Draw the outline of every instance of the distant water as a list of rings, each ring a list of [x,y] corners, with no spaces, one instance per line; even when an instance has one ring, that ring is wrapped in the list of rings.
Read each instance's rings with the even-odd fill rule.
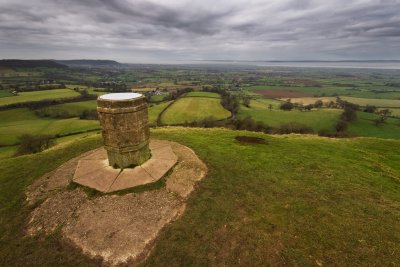
[[[212,65],[242,65],[255,66],[278,67],[292,67],[315,68],[337,68],[370,69],[385,69],[400,70],[400,61],[334,61],[240,61],[218,60],[199,60],[197,61],[182,61],[168,62],[171,64],[196,64],[203,65],[207,64]]]
[[[343,62],[253,62],[257,66],[269,66],[292,67],[299,67],[320,68],[351,68],[374,69],[400,69],[400,61],[345,61]]]

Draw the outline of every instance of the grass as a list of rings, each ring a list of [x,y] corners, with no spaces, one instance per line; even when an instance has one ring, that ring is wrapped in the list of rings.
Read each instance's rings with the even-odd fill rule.
[[[370,87],[364,86],[360,88],[344,87],[327,84],[320,87],[304,86],[291,86],[282,84],[280,85],[261,85],[249,86],[243,87],[247,90],[251,91],[256,92],[260,90],[278,90],[282,89],[301,92],[309,93],[315,96],[332,96],[337,95],[353,97],[359,98],[382,99],[387,99],[400,100],[400,90],[396,91],[388,91],[388,89],[393,90],[393,88],[382,88]]]
[[[85,101],[68,103],[50,106],[45,108],[51,110],[57,110],[66,111],[71,114],[74,115],[78,116],[82,111],[87,110],[96,110],[97,104],[97,100],[92,100],[88,101]]]
[[[377,126],[373,123],[373,119],[377,118],[377,115],[369,113],[362,112],[358,112],[357,115],[358,118],[356,122],[350,124],[348,130],[351,133],[360,136],[372,137],[387,138],[400,139],[400,119],[396,118],[388,118],[385,124],[381,125],[382,126]]]
[[[37,117],[32,111],[26,108],[22,108],[16,109],[0,111],[0,145],[11,145],[16,143],[18,136],[26,133],[35,134],[48,134],[52,135],[61,134],[63,135],[96,129],[99,129],[99,122],[91,120],[80,120],[77,118],[63,119],[59,120],[55,119]]]
[[[55,89],[53,90],[47,90],[28,92],[22,92],[18,94],[18,96],[1,97],[0,100],[0,106],[22,102],[38,101],[48,99],[55,99],[72,97],[79,96],[79,93],[69,89]]]
[[[164,100],[162,99],[164,99],[166,95],[152,95],[150,99],[150,102],[160,102]]]
[[[168,101],[166,102],[161,102],[163,103],[149,105],[148,112],[149,121],[150,125],[156,125],[157,120],[158,116],[172,101]]]
[[[13,96],[13,94],[9,92],[11,91],[7,90],[0,89],[0,98],[5,97]]]
[[[400,100],[390,99],[370,99],[364,98],[346,97],[341,97],[342,99],[347,101],[361,106],[372,105],[378,107],[392,107],[397,108],[395,107],[400,107]]]
[[[217,98],[221,98],[221,96],[217,93],[209,92],[193,91],[194,92],[190,92],[185,95],[185,97],[204,97]]]
[[[400,196],[400,141],[371,138],[332,139],[298,135],[273,136],[256,133],[218,129],[199,129],[168,127],[152,130],[152,137],[176,141],[192,148],[208,167],[208,173],[188,200],[184,215],[163,229],[149,257],[141,266],[259,266],[272,265],[307,266],[322,265],[353,266],[399,266],[400,234],[399,214]],[[92,137],[47,152],[0,161],[0,266],[22,266],[28,263],[38,266],[89,266],[97,265],[62,243],[58,232],[49,237],[24,237],[23,232],[27,217],[31,209],[24,204],[24,189],[35,179],[71,158],[100,145],[100,138]],[[241,144],[233,138],[238,135],[248,135],[263,138],[268,142],[264,145],[253,145]]]
[[[293,122],[298,122],[306,125],[312,127],[315,132],[316,132],[322,129],[333,129],[342,111],[337,109],[329,109],[325,108],[321,109],[314,109],[310,111],[300,111],[296,110],[288,111],[279,110],[279,101],[271,100],[270,101],[273,106],[273,110],[269,110],[267,105],[268,101],[262,100],[252,100],[250,104],[250,109],[242,105],[237,116],[240,118],[251,117],[256,121],[260,121],[272,127],[278,127],[283,124]]]
[[[215,98],[203,97],[186,97],[184,98],[178,99],[175,103],[170,106],[162,116],[162,123],[167,124],[179,124],[187,122],[197,121],[205,119],[209,117],[213,117],[215,119],[222,119],[226,118],[230,116],[230,112],[223,108],[221,104],[219,99]]]

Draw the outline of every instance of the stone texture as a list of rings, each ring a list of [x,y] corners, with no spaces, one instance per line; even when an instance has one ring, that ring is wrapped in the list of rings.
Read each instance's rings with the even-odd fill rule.
[[[72,189],[68,186],[79,161],[85,158],[90,160],[106,160],[106,154],[104,149],[95,150],[70,160],[52,172],[38,179],[33,186],[29,187],[26,193],[27,200],[31,203],[39,203],[33,211],[27,221],[26,233],[30,235],[51,234],[55,230],[61,228],[62,237],[81,249],[86,255],[98,259],[103,258],[102,266],[132,266],[144,259],[151,251],[162,228],[174,220],[184,212],[186,199],[189,194],[195,189],[196,183],[206,175],[207,167],[196,155],[191,149],[175,142],[161,141],[150,141],[150,147],[155,150],[169,146],[178,158],[178,162],[169,175],[165,176],[166,186],[157,189],[145,190],[137,193],[111,194],[91,196],[79,187]],[[117,177],[122,178],[125,171],[133,172],[133,169],[126,169]],[[117,185],[117,179],[112,186]]]
[[[102,127],[102,135],[110,166],[121,168],[136,166],[141,164],[150,158],[148,116],[147,104],[144,95],[130,99],[121,99],[117,100],[103,99],[101,95],[97,101],[97,111],[99,116],[99,120]]]
[[[168,143],[157,141],[155,144],[151,145],[151,154],[154,156],[141,165],[134,167],[136,168],[115,169],[107,164],[107,156],[104,149],[99,149],[79,160],[73,179],[74,182],[87,187],[106,193],[122,190],[150,183],[155,182],[164,176],[176,163],[178,159]]]

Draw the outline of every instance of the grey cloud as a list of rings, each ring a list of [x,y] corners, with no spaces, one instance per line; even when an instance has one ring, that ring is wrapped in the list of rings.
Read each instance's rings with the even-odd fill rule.
[[[7,58],[18,53],[25,58],[41,56],[48,58],[85,58],[89,57],[118,59],[127,62],[133,62],[137,60],[202,59],[279,59],[283,60],[298,59],[369,59],[373,58],[400,59],[400,16],[400,1],[376,1],[370,0],[358,1],[338,0],[334,1],[312,0],[277,0],[271,1],[255,0],[251,1],[239,0],[226,1],[142,0],[30,0],[0,0],[0,57]],[[34,51],[30,54],[29,47]]]

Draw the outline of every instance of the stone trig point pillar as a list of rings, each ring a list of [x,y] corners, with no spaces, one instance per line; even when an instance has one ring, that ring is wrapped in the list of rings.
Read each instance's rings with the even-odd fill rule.
[[[97,111],[99,116],[99,120],[102,128],[102,134],[109,161],[109,165],[118,168],[134,167],[142,164],[150,158],[149,141],[148,111],[145,97],[141,94],[135,93],[113,93],[100,96],[97,101]]]

